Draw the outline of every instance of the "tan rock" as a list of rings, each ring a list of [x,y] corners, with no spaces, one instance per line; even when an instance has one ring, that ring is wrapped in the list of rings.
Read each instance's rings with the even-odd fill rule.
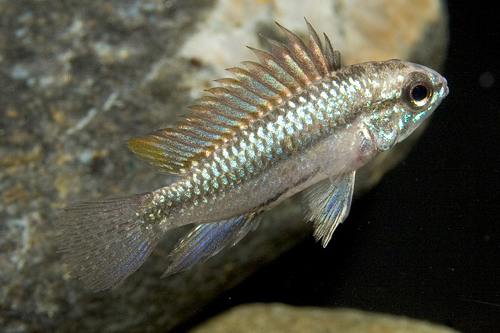
[[[447,327],[421,320],[387,314],[370,312],[346,308],[297,307],[276,303],[272,304],[256,303],[235,307],[210,319],[189,331],[189,333],[227,333],[231,332],[246,333],[304,333],[308,332],[323,333],[457,333],[457,331]]]

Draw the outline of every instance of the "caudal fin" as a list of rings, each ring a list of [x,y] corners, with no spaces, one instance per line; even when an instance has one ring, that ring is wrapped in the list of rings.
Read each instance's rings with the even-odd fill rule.
[[[104,290],[114,286],[138,269],[154,249],[162,237],[164,233],[157,225],[145,225],[142,215],[143,204],[151,193],[144,193],[131,196],[79,203],[64,210],[60,215],[57,220],[59,249],[63,254],[63,258],[69,265],[71,275],[83,280],[86,286],[95,291]]]

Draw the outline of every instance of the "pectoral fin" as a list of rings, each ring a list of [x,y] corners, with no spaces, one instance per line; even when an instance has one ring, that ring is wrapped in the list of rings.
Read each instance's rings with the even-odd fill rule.
[[[215,222],[203,223],[196,226],[190,233],[180,240],[169,256],[172,261],[171,264],[162,276],[162,278],[175,273],[186,270],[190,268],[197,263],[203,261],[216,254],[226,246],[233,246],[238,242],[251,230],[256,228],[261,218],[261,212],[252,212],[244,215],[225,220]]]
[[[333,181],[329,179],[324,180],[312,186],[304,191],[303,200],[306,210],[306,220],[314,221],[314,235],[317,241],[321,240],[323,247],[326,247],[331,238],[333,233],[338,225],[344,221],[348,215],[350,209],[355,177],[355,172],[351,172],[342,175],[337,179]]]

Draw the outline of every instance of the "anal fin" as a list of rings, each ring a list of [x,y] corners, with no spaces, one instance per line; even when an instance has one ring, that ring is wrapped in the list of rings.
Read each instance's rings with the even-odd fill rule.
[[[192,231],[180,240],[174,249],[169,255],[172,262],[168,268],[162,276],[162,278],[181,271],[187,270],[197,263],[203,261],[216,254],[226,246],[233,246],[238,242],[251,230],[256,228],[261,218],[261,212],[252,212],[226,220],[198,224]]]
[[[331,238],[333,233],[338,225],[344,221],[348,215],[351,205],[355,176],[355,171],[342,175],[334,181],[327,179],[316,184],[305,190],[303,194],[303,201],[305,205],[306,213],[306,220],[314,221],[314,235],[317,241],[321,240],[323,247],[326,247]]]

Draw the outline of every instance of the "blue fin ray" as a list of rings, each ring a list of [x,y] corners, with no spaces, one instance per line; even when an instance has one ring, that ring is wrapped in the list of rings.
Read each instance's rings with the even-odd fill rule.
[[[198,224],[192,231],[179,241],[175,248],[169,255],[172,263],[161,277],[165,277],[178,272],[186,270],[190,268],[197,263],[203,261],[216,254],[226,246],[233,246],[238,242],[251,230],[256,228],[261,218],[260,212],[252,212],[244,215],[221,221]]]

